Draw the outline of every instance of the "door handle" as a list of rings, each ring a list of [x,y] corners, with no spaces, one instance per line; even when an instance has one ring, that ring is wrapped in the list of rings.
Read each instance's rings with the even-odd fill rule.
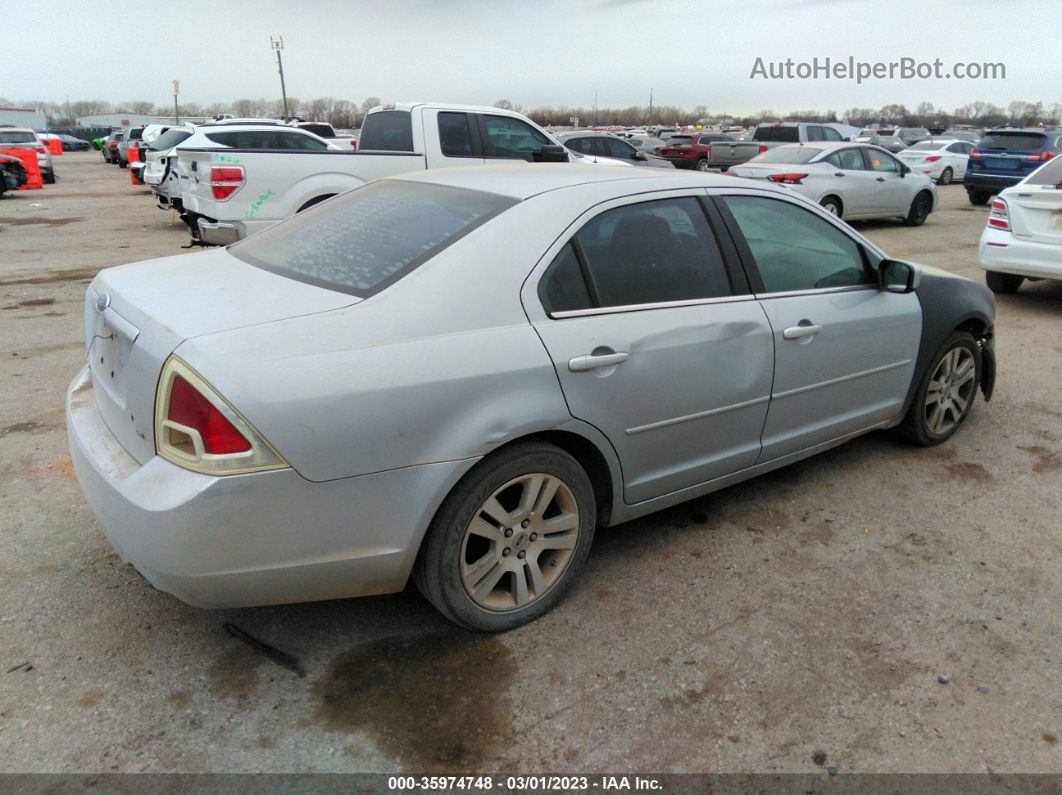
[[[876,177],[876,181],[880,182],[884,182],[886,178],[882,177],[878,177],[877,179]]]
[[[569,360],[568,366],[570,371],[575,372],[585,372],[593,369],[617,365],[627,360],[630,355],[626,352],[617,352],[613,353],[596,355],[586,355],[575,357]]]
[[[793,340],[813,336],[822,330],[822,325],[815,325],[806,320],[797,325],[787,328],[783,332],[783,337],[787,340]]]
[[[837,177],[843,177],[847,175],[843,172],[841,171],[833,173],[835,174],[833,175]]]

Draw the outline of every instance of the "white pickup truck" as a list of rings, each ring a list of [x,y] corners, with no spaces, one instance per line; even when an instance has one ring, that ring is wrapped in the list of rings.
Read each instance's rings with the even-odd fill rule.
[[[373,180],[415,170],[474,165],[505,159],[532,162],[589,162],[630,167],[625,162],[603,158],[589,158],[569,152],[541,128],[519,113],[488,107],[418,103],[401,103],[376,107],[366,115],[357,151],[272,149],[208,148],[181,145],[176,148],[183,217],[197,245],[224,245],[243,238],[337,194]]]

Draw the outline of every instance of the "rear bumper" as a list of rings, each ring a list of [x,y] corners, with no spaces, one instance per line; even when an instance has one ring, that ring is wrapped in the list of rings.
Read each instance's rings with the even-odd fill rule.
[[[989,191],[994,193],[1017,184],[1027,175],[1023,174],[1017,175],[999,175],[980,172],[972,172],[968,169],[963,180],[964,186],[969,190]]]
[[[69,387],[66,410],[69,444],[77,479],[109,542],[123,559],[132,564],[153,586],[195,606],[218,608],[299,602],[396,592],[405,586],[425,530],[446,493],[473,464],[472,460],[430,464],[326,482],[309,482],[290,469],[217,478],[182,469],[155,455],[142,466],[121,447],[95,408],[91,376],[85,368]]]
[[[200,216],[196,221],[199,234],[199,238],[203,243],[211,245],[228,245],[236,242],[244,236],[241,229],[237,225],[223,222],[211,221]]]
[[[986,227],[982,234],[978,250],[978,257],[981,268],[987,271],[1006,273],[1028,277],[1062,280],[1062,246],[1021,239],[1010,233]]]

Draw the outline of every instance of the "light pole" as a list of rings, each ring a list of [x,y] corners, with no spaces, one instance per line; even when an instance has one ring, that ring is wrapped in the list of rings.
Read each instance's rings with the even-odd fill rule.
[[[277,61],[281,84],[284,113],[285,118],[289,116],[283,69],[281,52],[284,47],[283,39],[281,35],[275,39],[270,35],[270,44],[272,49],[276,51]]]
[[[173,93],[174,99],[175,121],[175,125],[180,125],[179,116],[178,104],[179,84],[179,80],[173,80]]]

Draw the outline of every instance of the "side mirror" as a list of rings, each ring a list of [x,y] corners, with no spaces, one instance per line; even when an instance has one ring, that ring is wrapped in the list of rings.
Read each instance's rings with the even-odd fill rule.
[[[878,268],[879,288],[887,292],[903,294],[912,292],[917,288],[919,281],[919,271],[911,264],[895,260],[885,259],[880,262]]]
[[[647,157],[644,153],[636,151],[633,155],[631,159],[638,161],[646,161]]]
[[[569,162],[567,150],[562,146],[549,144],[542,147],[539,163],[540,162]]]

